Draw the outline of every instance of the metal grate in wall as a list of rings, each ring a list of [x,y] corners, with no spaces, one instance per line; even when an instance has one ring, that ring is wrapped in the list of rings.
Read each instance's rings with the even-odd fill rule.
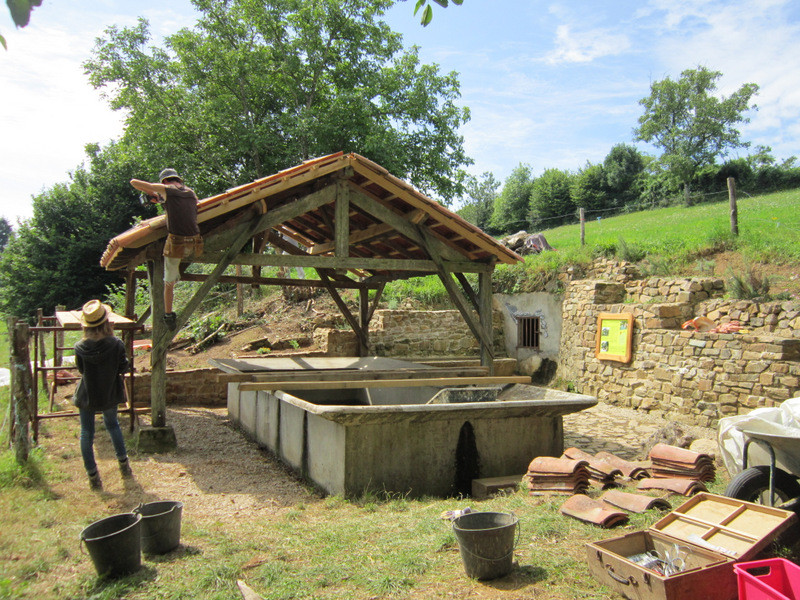
[[[539,317],[517,317],[518,341],[518,347],[525,348],[529,348],[538,350],[540,346],[541,322]]]

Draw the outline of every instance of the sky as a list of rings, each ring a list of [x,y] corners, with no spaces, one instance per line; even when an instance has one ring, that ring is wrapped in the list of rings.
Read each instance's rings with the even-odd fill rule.
[[[651,83],[701,65],[722,73],[718,92],[726,97],[745,83],[758,83],[757,109],[748,113],[751,122],[740,127],[743,139],[754,145],[770,146],[779,160],[800,154],[800,3],[788,0],[471,0],[443,9],[435,4],[432,24],[423,28],[413,13],[415,0],[396,3],[384,19],[403,36],[405,46],[419,45],[422,62],[438,64],[441,73],[459,72],[462,105],[470,108],[471,120],[461,129],[467,154],[475,161],[468,170],[476,176],[489,171],[502,183],[519,164],[529,164],[535,176],[548,167],[575,171],[588,163],[600,163],[616,143],[634,144],[633,131],[642,112],[639,100],[648,95]],[[32,215],[32,196],[69,179],[70,173],[84,161],[87,143],[104,144],[122,134],[124,114],[112,111],[83,74],[82,62],[90,58],[95,39],[110,25],[133,26],[140,15],[148,19],[156,40],[194,24],[195,12],[189,0],[80,0],[44,3],[32,13],[30,26],[16,30],[4,5],[0,6],[0,33],[7,39],[8,51],[0,50],[0,213],[13,224]],[[639,149],[656,155],[656,150],[638,142]],[[745,156],[749,150],[739,150],[734,156]]]

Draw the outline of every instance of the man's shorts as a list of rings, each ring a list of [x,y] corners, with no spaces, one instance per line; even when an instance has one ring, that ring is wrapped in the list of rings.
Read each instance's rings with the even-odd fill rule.
[[[168,283],[175,283],[179,278],[179,266],[182,259],[193,255],[197,257],[201,256],[203,252],[203,239],[201,235],[191,236],[179,236],[169,233],[165,244],[163,252],[165,259],[165,266],[164,281]]]

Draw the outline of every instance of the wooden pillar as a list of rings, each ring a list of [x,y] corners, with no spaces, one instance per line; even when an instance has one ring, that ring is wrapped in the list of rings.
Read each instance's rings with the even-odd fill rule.
[[[349,188],[346,182],[340,180],[337,184],[335,208],[335,217],[334,221],[335,231],[335,257],[349,257]]]
[[[369,303],[369,289],[362,286],[359,290],[359,318],[361,329],[361,335],[358,336],[359,342],[359,357],[365,357],[369,355],[369,324],[371,313]]]
[[[737,237],[739,233],[738,226],[738,213],[735,180],[732,176],[727,179],[727,184],[729,196],[730,214],[730,221],[731,233]]]
[[[14,433],[12,437],[15,449],[15,456],[18,463],[23,464],[28,460],[30,449],[29,424],[33,415],[31,393],[33,378],[30,368],[29,329],[28,325],[23,322],[17,323],[14,318],[9,318],[7,322],[10,337],[11,369],[13,384],[10,402],[14,412]]]
[[[492,271],[479,273],[479,283],[478,298],[480,323],[481,327],[485,333],[485,338],[493,340],[492,298]],[[481,365],[489,367],[489,376],[494,374],[493,348],[487,348],[484,342],[481,345]]]
[[[580,236],[581,246],[585,246],[585,212],[583,207],[579,208],[580,228]]]
[[[126,274],[125,301],[124,316],[132,320],[136,320],[135,311],[136,286],[137,286],[135,275],[133,270],[128,270]]]
[[[152,315],[153,343],[151,355],[151,423],[153,427],[164,427],[166,423],[166,358],[167,350],[171,337],[163,319],[164,313],[164,262],[163,257],[159,257],[148,263],[148,272],[150,284]]]

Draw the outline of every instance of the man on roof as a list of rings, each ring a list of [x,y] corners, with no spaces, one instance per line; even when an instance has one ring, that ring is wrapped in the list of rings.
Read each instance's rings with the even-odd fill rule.
[[[203,251],[203,240],[200,234],[197,219],[197,207],[198,199],[193,190],[185,186],[183,180],[173,168],[165,168],[159,175],[159,184],[131,178],[130,184],[136,189],[146,193],[152,201],[163,204],[165,209],[168,235],[163,252],[165,258],[164,285],[165,322],[170,330],[174,330],[176,325],[176,316],[173,309],[174,286],[180,276],[179,267],[181,260],[190,256],[200,256]]]

